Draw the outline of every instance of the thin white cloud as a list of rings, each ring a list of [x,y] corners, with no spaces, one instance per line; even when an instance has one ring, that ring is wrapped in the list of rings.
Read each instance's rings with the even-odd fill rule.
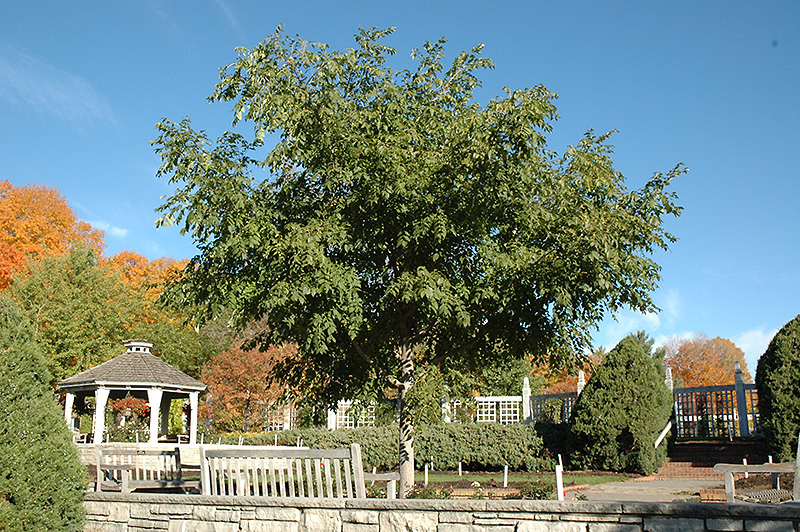
[[[746,331],[733,340],[736,345],[745,353],[745,359],[752,375],[755,376],[758,359],[766,350],[770,342],[779,329],[775,329],[767,332],[763,328]]]
[[[215,0],[215,2],[227,19],[232,29],[238,32],[242,29],[241,28],[239,22],[232,9],[222,0]]]
[[[29,54],[7,46],[0,46],[0,98],[15,105],[21,105],[37,113],[51,116],[70,122],[102,121],[114,123],[115,120],[110,106],[102,96],[84,79],[43,61]]]
[[[88,223],[93,227],[100,230],[104,231],[107,235],[118,238],[124,238],[129,234],[129,230],[112,226],[108,223],[103,221],[89,221]]]

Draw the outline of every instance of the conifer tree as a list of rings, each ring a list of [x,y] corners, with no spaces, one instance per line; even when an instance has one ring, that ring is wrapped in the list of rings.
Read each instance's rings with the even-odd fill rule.
[[[85,515],[82,503],[87,480],[86,469],[80,462],[62,413],[53,399],[49,374],[39,346],[34,342],[32,328],[12,301],[3,296],[0,300],[0,521],[0,530],[7,532],[82,531]]]

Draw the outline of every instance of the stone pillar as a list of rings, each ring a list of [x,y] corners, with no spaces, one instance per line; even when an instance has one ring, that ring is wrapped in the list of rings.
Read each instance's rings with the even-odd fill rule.
[[[67,392],[65,398],[65,419],[69,428],[73,430],[74,428],[72,420],[72,413],[74,405],[75,395],[71,393]]]
[[[190,408],[190,418],[189,439],[189,443],[193,445],[197,443],[198,414],[198,404],[199,392],[190,392],[189,396]]]
[[[740,436],[745,437],[750,437],[748,411],[746,397],[744,386],[743,376],[740,364],[737,360],[735,363],[735,391],[737,406],[737,411],[739,419]]]
[[[528,376],[523,379],[522,396],[523,422],[527,424],[533,421],[532,417],[531,400],[531,389]]]
[[[93,441],[95,444],[99,444],[103,442],[103,437],[105,430],[105,413],[110,390],[100,387],[95,390],[95,408],[93,430]]]
[[[150,410],[150,423],[149,428],[150,430],[149,443],[154,444],[158,442],[159,426],[159,412],[163,391],[158,388],[150,388],[148,391],[148,398]]]

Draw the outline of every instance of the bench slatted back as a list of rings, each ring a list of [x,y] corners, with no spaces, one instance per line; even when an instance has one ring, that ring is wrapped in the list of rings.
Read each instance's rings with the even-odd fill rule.
[[[181,481],[182,474],[179,447],[172,450],[155,450],[106,448],[97,445],[97,478],[101,479],[111,477],[118,481],[122,481],[122,471],[118,469],[105,469],[106,475],[103,474],[103,466],[130,465],[129,481],[153,481],[174,482]]]
[[[294,448],[278,449],[211,449],[201,446],[201,481],[203,495],[261,496],[268,497],[349,498],[366,498],[361,452],[359,444],[352,444],[349,449],[298,449]]]

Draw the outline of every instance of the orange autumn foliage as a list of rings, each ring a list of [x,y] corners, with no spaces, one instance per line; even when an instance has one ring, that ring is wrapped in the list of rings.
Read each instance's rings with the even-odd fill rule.
[[[674,338],[665,343],[666,353],[665,361],[672,370],[676,384],[685,387],[708,386],[734,384],[735,363],[740,362],[745,382],[753,382],[744,358],[744,352],[740,349],[730,340],[719,337],[711,339],[704,334],[698,334],[689,339]]]
[[[178,261],[168,257],[164,257],[150,261],[144,256],[134,252],[126,250],[118,253],[107,259],[106,263],[112,271],[117,272],[128,285],[135,289],[144,289],[151,301],[155,301],[161,293],[166,283],[179,277],[181,273],[188,263],[187,260]]]
[[[6,288],[11,282],[15,273],[25,267],[27,260],[50,254],[59,256],[77,242],[85,243],[99,256],[104,246],[102,231],[94,229],[87,223],[78,219],[58,190],[41,185],[30,185],[15,187],[8,181],[0,181],[0,289]]]
[[[541,393],[544,394],[550,394],[574,392],[577,390],[578,376],[578,370],[584,371],[585,377],[585,381],[588,381],[594,370],[599,364],[606,353],[603,348],[599,348],[586,359],[579,364],[579,367],[554,370],[546,365],[542,366],[534,371],[535,375],[539,375],[545,378]]]
[[[213,423],[221,430],[248,430],[259,427],[265,420],[265,411],[268,406],[280,401],[286,391],[285,387],[272,381],[272,374],[276,365],[287,358],[297,355],[297,348],[291,344],[282,346],[272,346],[265,351],[257,349],[247,350],[237,347],[212,357],[206,364],[201,379],[207,386],[210,398],[212,402]]]

